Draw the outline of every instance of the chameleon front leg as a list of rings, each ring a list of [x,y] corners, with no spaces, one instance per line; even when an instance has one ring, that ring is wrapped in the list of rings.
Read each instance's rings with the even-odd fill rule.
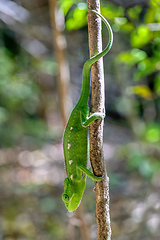
[[[85,127],[89,126],[92,122],[98,119],[104,119],[105,115],[104,113],[96,112],[94,113],[93,113],[89,116],[85,118],[85,121],[82,121],[82,126]]]
[[[103,179],[104,178],[100,177],[95,176],[92,172],[91,173],[89,169],[87,169],[84,165],[80,164],[79,165],[78,163],[77,168],[80,170],[92,179],[92,180],[97,181],[102,181]]]

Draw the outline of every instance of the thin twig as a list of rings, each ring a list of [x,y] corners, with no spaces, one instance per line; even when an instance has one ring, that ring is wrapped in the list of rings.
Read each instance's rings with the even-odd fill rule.
[[[66,40],[64,34],[63,35],[64,25],[64,15],[59,10],[57,4],[55,0],[49,0],[49,6],[52,29],[53,35],[53,42],[56,58],[58,71],[57,78],[58,91],[59,97],[60,109],[62,117],[64,127],[66,123],[68,118],[69,112],[69,108],[66,106],[70,105],[65,103],[69,102],[68,100],[68,89],[70,76],[69,72],[69,68],[65,55],[65,50],[67,46]]]

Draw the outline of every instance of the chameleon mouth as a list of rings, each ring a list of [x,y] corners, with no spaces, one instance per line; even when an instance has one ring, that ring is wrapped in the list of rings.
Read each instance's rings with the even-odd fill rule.
[[[67,203],[68,206],[67,207],[69,212],[72,212],[76,209],[74,209],[70,206],[73,205],[72,200],[75,194],[74,193],[70,199],[69,203]]]

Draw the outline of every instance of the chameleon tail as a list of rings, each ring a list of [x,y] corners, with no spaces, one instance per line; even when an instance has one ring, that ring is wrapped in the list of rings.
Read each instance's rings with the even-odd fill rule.
[[[86,64],[87,65],[89,64],[90,66],[95,62],[108,53],[112,46],[113,42],[113,34],[112,29],[109,23],[108,22],[101,14],[94,10],[90,9],[88,10],[90,10],[99,16],[105,24],[108,30],[109,36],[109,40],[107,45],[104,50],[100,53],[94,56],[87,60],[85,64],[84,65]]]
[[[99,16],[105,24],[108,30],[109,36],[109,40],[107,45],[103,51],[87,60],[84,65],[83,68],[83,78],[81,94],[79,99],[78,103],[82,108],[82,106],[86,106],[88,104],[88,100],[90,87],[90,69],[93,63],[95,62],[108,53],[108,52],[111,48],[113,43],[113,33],[111,27],[106,19],[99,13],[94,10],[90,9],[88,10],[90,10]]]

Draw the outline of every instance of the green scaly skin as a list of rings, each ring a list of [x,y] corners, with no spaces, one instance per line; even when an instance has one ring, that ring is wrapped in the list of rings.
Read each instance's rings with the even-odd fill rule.
[[[109,33],[109,40],[108,44],[104,50],[100,53],[86,61],[83,68],[83,77],[82,88],[81,92],[80,97],[76,105],[72,111],[65,129],[63,139],[63,145],[65,161],[67,176],[64,181],[64,193],[62,194],[62,198],[68,211],[71,212],[76,210],[80,203],[85,189],[86,175],[95,181],[101,181],[103,177],[98,177],[96,176],[86,168],[89,154],[89,144],[88,127],[91,123],[97,119],[102,119],[106,116],[102,113],[98,112],[93,113],[89,115],[88,101],[90,88],[90,69],[93,63],[105,55],[110,49],[112,45],[113,41],[113,35],[112,30],[109,24],[105,18],[100,14],[94,10],[89,9],[94,13],[101,17],[107,28]]]

